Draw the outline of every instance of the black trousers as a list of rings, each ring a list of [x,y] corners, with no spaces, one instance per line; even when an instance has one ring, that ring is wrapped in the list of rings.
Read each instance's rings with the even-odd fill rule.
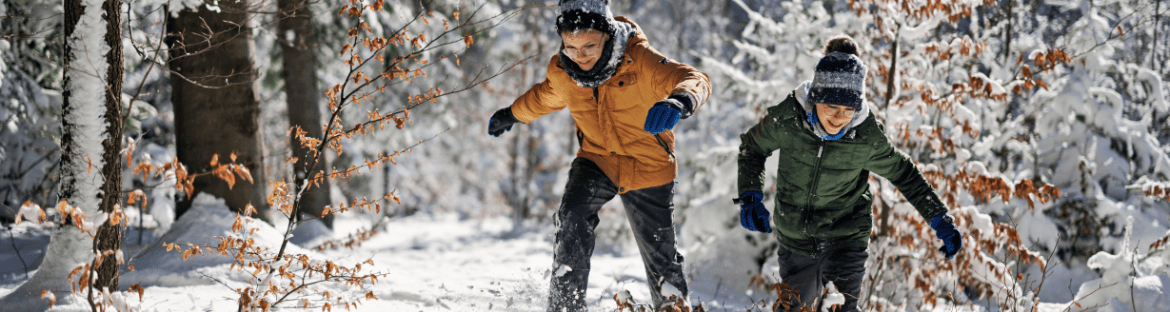
[[[585,297],[590,269],[590,259],[594,249],[596,227],[599,223],[598,210],[617,195],[618,189],[595,163],[587,159],[577,158],[572,164],[564,196],[555,218],[556,232],[549,304],[549,311],[585,311]],[[674,287],[685,297],[688,293],[688,286],[682,270],[683,256],[677,252],[673,218],[674,182],[665,185],[626,192],[620,195],[643,261],[654,307],[663,303],[662,291],[663,287]]]
[[[817,257],[811,257],[791,252],[781,244],[777,252],[779,259],[779,273],[783,283],[786,283],[795,290],[800,292],[799,303],[795,301],[790,311],[798,311],[797,306],[801,305],[814,307],[816,311],[820,311],[821,295],[826,284],[831,281],[845,297],[845,303],[838,311],[860,311],[857,306],[861,287],[865,272],[865,263],[868,257],[868,253],[865,248],[845,248],[821,254]]]

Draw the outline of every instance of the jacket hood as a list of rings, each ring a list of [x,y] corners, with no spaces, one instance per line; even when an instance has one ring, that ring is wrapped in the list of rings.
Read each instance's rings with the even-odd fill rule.
[[[805,81],[795,90],[796,98],[806,112],[812,113],[815,112],[815,104],[808,100],[810,90],[812,85],[812,81]],[[862,124],[868,117],[870,110],[868,102],[863,99],[860,110],[855,114],[852,120],[842,131],[848,131]],[[829,134],[824,130],[822,126],[816,126],[813,130],[820,138]]]

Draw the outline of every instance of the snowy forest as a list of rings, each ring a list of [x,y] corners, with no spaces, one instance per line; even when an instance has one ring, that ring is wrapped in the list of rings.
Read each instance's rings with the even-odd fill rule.
[[[579,143],[572,115],[560,110],[497,137],[486,134],[490,116],[545,79],[548,62],[563,46],[553,25],[558,1],[488,0],[233,0],[2,0],[0,14],[0,311],[545,311],[552,267],[554,220]],[[887,179],[871,176],[873,225],[859,307],[864,311],[1170,311],[1170,84],[1170,0],[730,0],[609,1],[614,14],[637,22],[655,50],[710,76],[711,98],[674,128],[678,171],[674,215],[693,311],[777,311],[787,300],[779,293],[775,237],[740,227],[736,173],[740,136],[812,75],[826,41],[839,33],[854,37],[867,67],[865,100],[895,146],[912,158],[947,206],[965,243],[953,261],[941,257],[933,229]],[[590,311],[650,311],[646,274],[620,199],[602,208],[587,296]],[[768,160],[764,202],[771,210],[777,160]]]

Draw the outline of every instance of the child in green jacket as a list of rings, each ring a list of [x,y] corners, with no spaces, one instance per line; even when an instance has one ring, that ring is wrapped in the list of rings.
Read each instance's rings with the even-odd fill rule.
[[[872,227],[871,207],[873,202],[868,183],[870,171],[884,177],[897,187],[935,231],[945,245],[939,249],[949,261],[962,247],[961,236],[955,229],[945,206],[909,157],[894,148],[864,100],[864,81],[867,69],[857,56],[857,45],[849,36],[841,35],[831,39],[825,46],[825,55],[817,64],[813,80],[805,82],[779,104],[769,108],[765,117],[741,136],[739,163],[739,184],[742,226],[750,230],[771,233],[768,211],[761,202],[765,160],[775,151],[780,151],[773,216],[780,245],[778,252],[781,280],[800,292],[800,304],[817,308],[825,284],[831,281],[846,298],[842,311],[856,311],[867,258],[868,241]]]

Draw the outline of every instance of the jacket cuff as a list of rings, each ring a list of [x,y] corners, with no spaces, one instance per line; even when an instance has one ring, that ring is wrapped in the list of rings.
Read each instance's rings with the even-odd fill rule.
[[[516,118],[512,110],[512,106],[511,106],[500,109],[492,116],[502,121],[507,122],[511,124],[522,122]]]
[[[742,192],[738,198],[733,198],[733,203],[741,205],[756,203],[762,202],[763,198],[762,192],[758,190],[751,190]]]
[[[946,223],[953,224],[953,217],[948,216],[946,212],[942,212],[933,217],[929,220],[929,224],[932,229],[938,230],[941,224]]]
[[[681,119],[685,119],[691,116],[694,110],[694,99],[690,94],[686,93],[676,93],[667,98],[677,100],[681,105],[681,107],[678,107],[681,113]]]

